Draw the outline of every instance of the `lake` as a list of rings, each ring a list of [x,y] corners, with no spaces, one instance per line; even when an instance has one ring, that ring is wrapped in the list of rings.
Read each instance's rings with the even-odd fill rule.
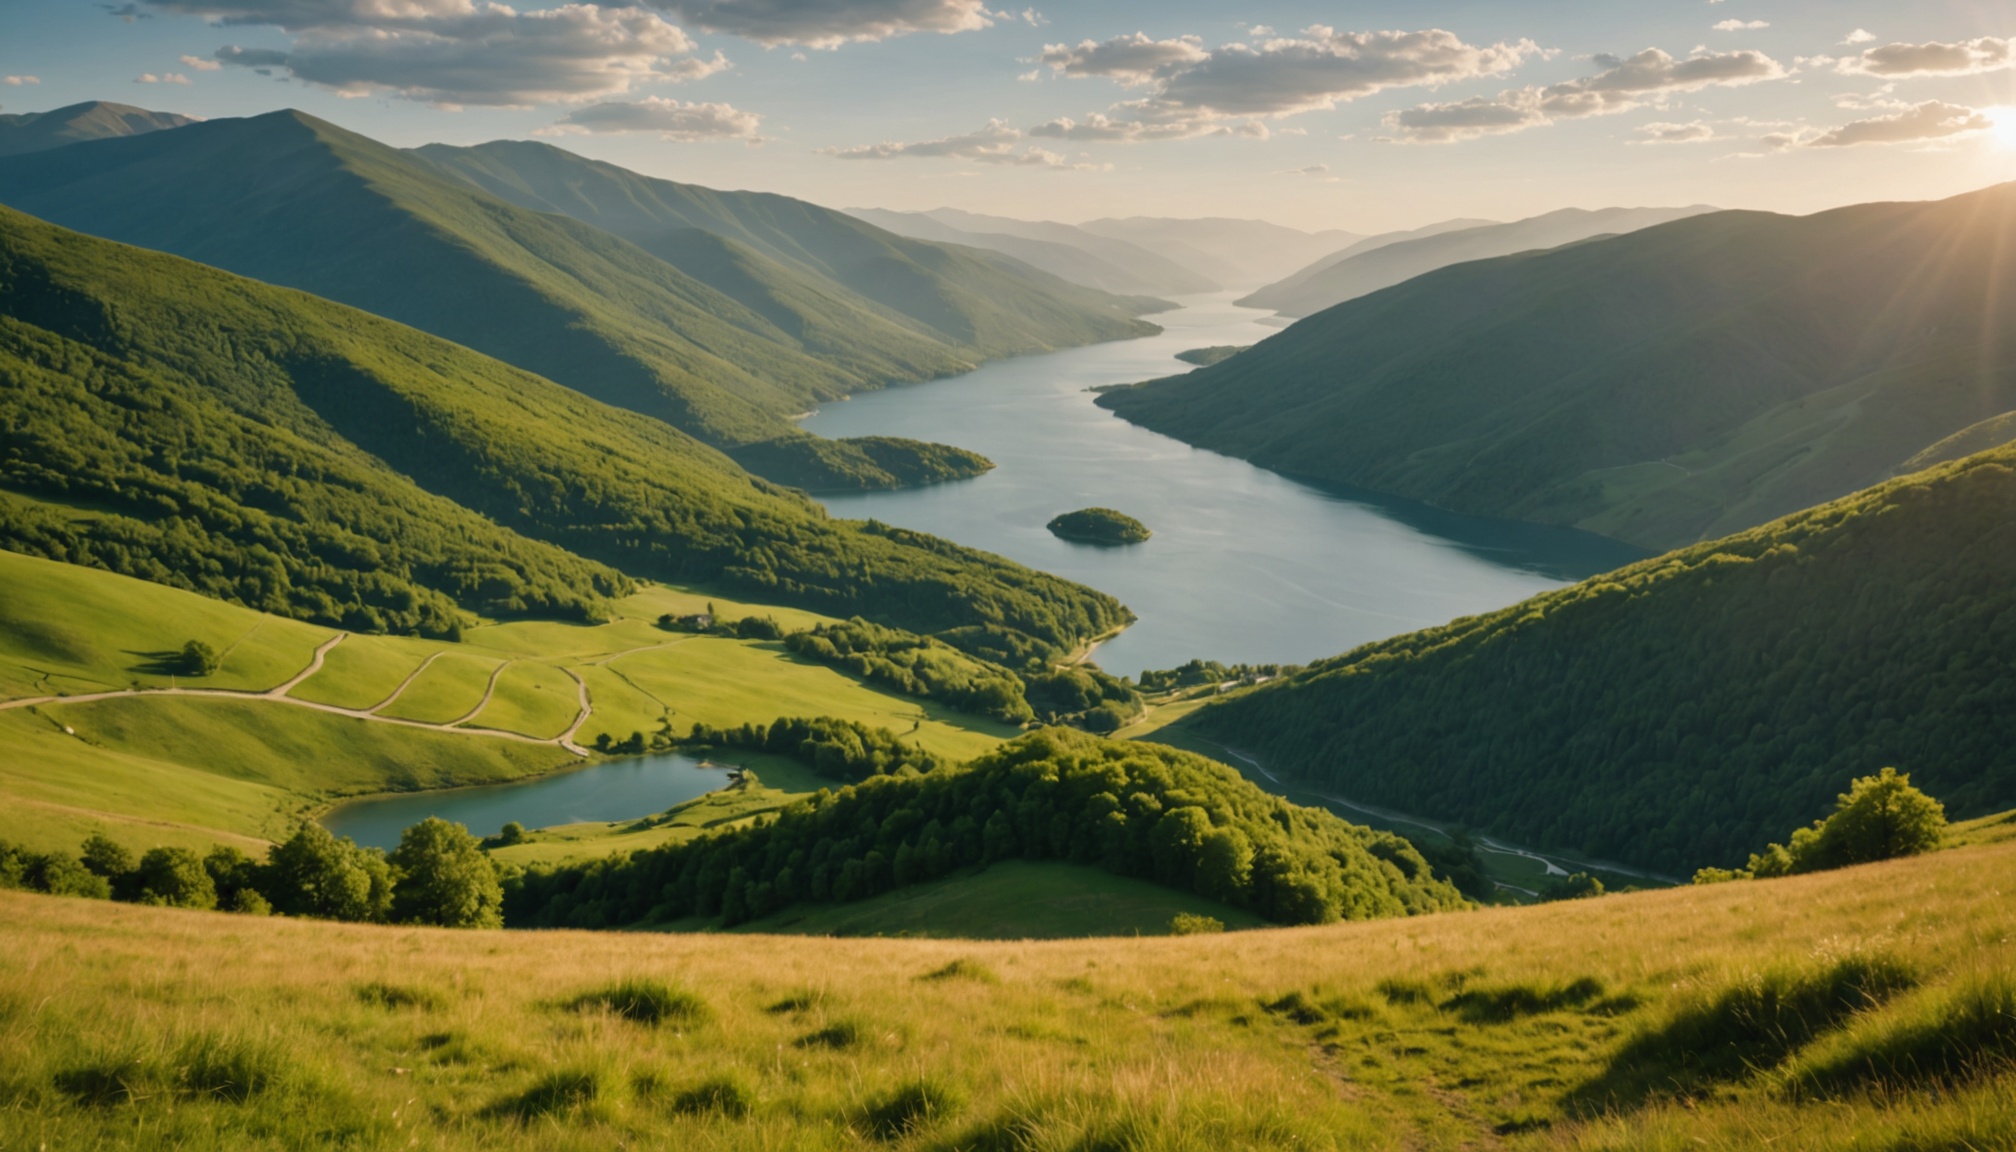
[[[1304,663],[1380,639],[1500,607],[1643,557],[1631,546],[1573,530],[1462,516],[1367,493],[1323,490],[1129,424],[1096,405],[1089,388],[1190,371],[1174,354],[1197,347],[1252,344],[1278,332],[1268,313],[1234,306],[1229,293],[1184,299],[1179,311],[1149,317],[1166,330],[1159,336],[992,363],[962,377],[866,394],[825,406],[801,426],[824,437],[891,435],[949,444],[982,453],[998,466],[980,478],[921,489],[821,497],[831,514],[930,532],[1117,595],[1141,620],[1097,650],[1096,662],[1114,674],[1133,675],[1202,657],[1229,663]],[[1143,544],[1114,548],[1066,543],[1044,528],[1053,515],[1088,506],[1109,506],[1143,521],[1155,535]]]
[[[495,835],[506,822],[516,821],[531,829],[584,821],[608,822],[649,816],[727,785],[729,769],[676,754],[659,754],[606,761],[573,771],[520,782],[368,798],[338,805],[319,821],[334,834],[351,837],[362,845],[392,849],[406,828],[433,815],[464,825],[476,836]]]

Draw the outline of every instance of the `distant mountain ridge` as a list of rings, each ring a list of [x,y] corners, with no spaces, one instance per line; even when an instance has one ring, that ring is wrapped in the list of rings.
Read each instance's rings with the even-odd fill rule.
[[[1328,253],[1363,239],[1360,234],[1334,229],[1310,232],[1259,220],[1211,217],[1203,218],[1128,217],[1096,219],[1077,226],[1085,231],[1145,247],[1231,289],[1270,282],[1308,264],[1313,253]]]
[[[923,212],[900,212],[866,208],[849,210],[853,215],[899,234],[945,242],[984,247],[1019,259],[1073,282],[1111,292],[1181,295],[1214,291],[1220,286],[1214,281],[1131,242],[1100,236],[1069,225],[1044,221],[1025,221],[944,208]]]
[[[128,105],[104,101],[90,101],[41,112],[0,114],[0,156],[18,155],[60,147],[80,141],[138,135],[196,124],[196,119],[178,114],[152,111]]]
[[[1989,448],[2016,431],[2016,349],[2016,184],[1937,202],[1863,205],[1800,218],[1745,211],[1701,215],[1616,237],[1441,269],[1317,314],[1217,366],[1100,396],[1099,403],[1147,427],[1287,473],[1404,496],[1459,511],[1573,526],[1658,550],[1725,535],[1843,495],[1963,449]],[[1969,437],[1927,457],[1928,450],[1965,431]]]
[[[1260,298],[1263,294],[1290,293],[1327,270],[1345,261],[1384,247],[1452,232],[1498,225],[1500,221],[1466,218],[1457,218],[1413,229],[1372,235],[1330,254],[1283,279],[1267,286],[1236,302],[1251,307],[1268,307]]]
[[[1480,222],[1469,228],[1438,227],[1367,248],[1360,245],[1336,254],[1237,301],[1244,306],[1270,308],[1285,315],[1302,317],[1452,264],[1556,247],[1602,235],[1621,234],[1717,210],[1700,205],[1681,208],[1615,208],[1596,210],[1566,209],[1511,223]]]

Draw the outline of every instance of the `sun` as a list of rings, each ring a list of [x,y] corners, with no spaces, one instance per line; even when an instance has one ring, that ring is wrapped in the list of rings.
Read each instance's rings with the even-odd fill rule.
[[[1998,148],[2016,150],[2016,106],[1995,106],[1983,110],[1991,123],[1991,138]]]

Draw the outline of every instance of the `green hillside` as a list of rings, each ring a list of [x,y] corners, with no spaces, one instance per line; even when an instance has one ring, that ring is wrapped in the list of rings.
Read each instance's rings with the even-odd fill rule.
[[[1921,452],[1950,436],[2016,409],[2016,358],[1999,334],[2016,321],[2016,185],[1935,202],[1864,205],[1798,218],[1751,212],[1721,212],[1566,248],[1446,268],[1322,312],[1218,366],[1102,396],[1098,402],[1147,427],[1290,474],[1414,498],[1458,511],[1577,526],[1650,548],[1667,549],[1735,532],[1900,475]]]
[[[137,135],[185,126],[196,122],[192,118],[172,113],[156,112],[128,105],[104,101],[89,101],[41,112],[0,114],[0,156],[12,156],[55,148],[86,140]]]
[[[569,216],[641,246],[771,318],[824,357],[846,361],[878,354],[867,338],[891,345],[902,332],[927,337],[937,355],[973,360],[1018,355],[1155,332],[1135,316],[1169,306],[1164,301],[1093,291],[999,254],[902,237],[841,212],[777,194],[721,191],[649,177],[536,142],[498,141],[475,147],[425,146],[418,153],[484,191],[524,207]],[[904,380],[900,367],[867,361],[861,372]]]
[[[94,142],[17,159],[0,172],[0,201],[77,230],[176,254],[365,309],[475,349],[610,404],[656,417],[719,446],[739,445],[797,434],[788,418],[824,401],[898,380],[920,380],[965,370],[971,359],[927,334],[911,334],[852,305],[835,286],[812,283],[753,253],[702,242],[693,259],[730,287],[726,292],[627,241],[565,216],[523,209],[472,187],[434,164],[295,111],[192,125],[194,132]],[[1093,316],[1048,299],[1056,345],[1130,336],[1151,330],[1110,307]],[[1024,331],[1016,352],[1049,347]]]
[[[929,634],[955,629],[966,646],[1066,649],[1127,619],[1111,598],[966,548],[881,525],[831,521],[808,499],[757,481],[718,453],[660,422],[623,411],[427,335],[320,299],[73,233],[0,208],[0,381],[9,391],[0,461],[4,546],[177,584],[270,611],[365,630],[453,632],[454,603],[483,614],[593,614],[595,598],[627,591],[628,575],[743,589],[768,600],[863,615]]]
[[[2016,447],[2005,448],[1915,475],[1726,539],[1671,553],[1495,613],[1372,645],[1199,709],[1187,723],[1282,775],[1394,810],[1466,823],[1523,843],[1685,873],[1700,865],[1738,865],[1758,846],[1809,820],[1853,779],[1895,765],[1964,819],[2016,804]]]
[[[514,926],[603,927],[702,917],[730,927],[800,904],[848,903],[940,878],[975,864],[1012,859],[1069,861],[1229,903],[1275,923],[1315,923],[1450,910],[1466,903],[1402,837],[1346,823],[1326,811],[1299,807],[1259,789],[1227,766],[1173,748],[1104,740],[1065,729],[1046,729],[963,765],[875,778],[792,805],[772,820],[663,848],[529,872],[507,893],[506,921]]]

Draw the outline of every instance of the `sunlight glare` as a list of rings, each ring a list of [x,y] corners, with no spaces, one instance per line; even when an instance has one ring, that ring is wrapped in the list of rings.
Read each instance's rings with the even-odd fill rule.
[[[1984,110],[1992,124],[1991,133],[1995,146],[2002,149],[2016,149],[2016,106],[1996,106]]]

